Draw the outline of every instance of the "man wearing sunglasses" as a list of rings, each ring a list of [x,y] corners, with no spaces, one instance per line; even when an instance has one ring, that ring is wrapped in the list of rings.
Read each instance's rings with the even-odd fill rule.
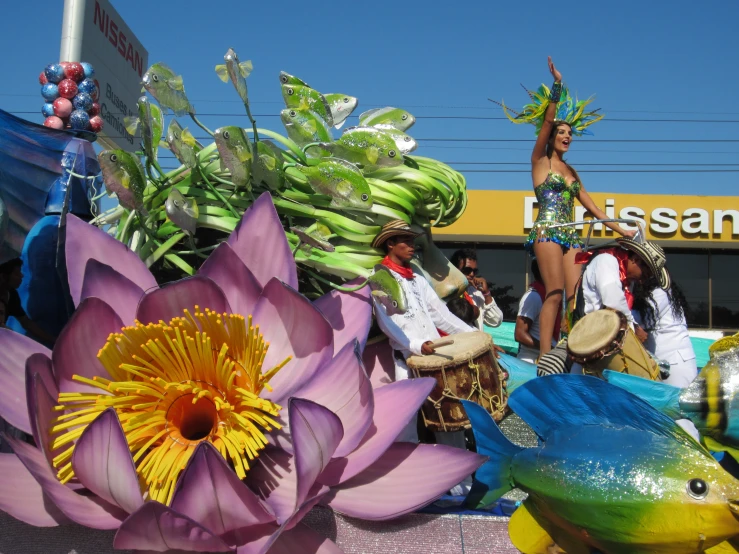
[[[484,330],[483,324],[492,327],[499,327],[503,320],[503,313],[494,301],[486,279],[479,275],[477,255],[473,249],[459,249],[452,254],[451,263],[460,270],[467,279],[469,284],[465,294],[469,302],[479,309],[479,315],[476,320],[476,325],[479,330]]]

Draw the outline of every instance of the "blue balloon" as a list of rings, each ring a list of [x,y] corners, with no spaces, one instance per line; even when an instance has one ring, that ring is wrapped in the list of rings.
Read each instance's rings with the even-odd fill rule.
[[[50,83],[58,83],[65,78],[64,71],[63,67],[57,63],[52,63],[47,66],[44,71],[45,75],[47,79]]]
[[[51,102],[59,97],[58,86],[52,83],[48,83],[43,85],[41,89],[41,94],[46,101]]]
[[[80,110],[87,111],[92,108],[93,100],[90,94],[83,92],[79,92],[75,96],[72,101],[73,105],[76,110]]]
[[[93,67],[90,63],[85,62],[81,62],[81,64],[83,68],[85,78],[89,79],[93,77],[95,73],[95,71]]]
[[[78,130],[85,130],[89,128],[89,116],[84,110],[77,109],[71,113],[69,121],[72,128]]]
[[[86,93],[92,96],[96,89],[97,88],[94,81],[90,78],[86,78],[78,84],[78,92],[82,93]]]
[[[46,102],[42,107],[41,111],[42,113],[45,117],[49,117],[55,115],[53,103],[49,102]]]

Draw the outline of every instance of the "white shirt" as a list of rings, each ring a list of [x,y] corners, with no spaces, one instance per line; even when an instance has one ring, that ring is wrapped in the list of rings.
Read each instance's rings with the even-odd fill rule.
[[[403,314],[388,315],[382,303],[374,301],[375,314],[379,327],[388,338],[393,350],[399,350],[405,358],[411,355],[422,355],[422,344],[428,341],[440,338],[437,328],[451,335],[455,333],[470,332],[475,330],[452,314],[423,276],[415,274],[413,279],[406,279],[390,269],[390,272],[400,284],[404,294],[408,310]]]
[[[587,314],[605,307],[616,309],[625,315],[629,324],[633,329],[634,320],[626,299],[620,279],[619,263],[616,257],[607,253],[597,254],[589,264],[584,273],[582,284],[583,297],[585,302],[584,313]]]
[[[687,324],[684,315],[677,319],[673,313],[668,293],[659,287],[652,291],[649,301],[654,309],[657,320],[653,328],[649,328],[652,322],[644,322],[643,326],[649,334],[648,338],[644,345],[647,350],[653,353],[655,357],[673,364],[677,364],[695,359],[695,353],[689,336]],[[634,313],[635,318],[639,319],[639,313]]]
[[[491,304],[485,304],[485,297],[483,293],[471,284],[467,289],[467,292],[471,297],[481,312],[476,322],[478,330],[483,331],[485,325],[492,327],[496,327],[500,326],[503,320],[503,313],[492,298]]]

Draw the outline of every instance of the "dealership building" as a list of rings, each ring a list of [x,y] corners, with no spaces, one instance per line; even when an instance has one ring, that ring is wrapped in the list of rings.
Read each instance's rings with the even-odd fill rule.
[[[647,238],[663,247],[667,254],[667,266],[673,278],[684,291],[690,307],[688,322],[690,327],[723,330],[739,330],[739,288],[736,283],[739,273],[739,199],[728,196],[703,196],[590,193],[595,202],[611,217],[641,219],[646,226]],[[434,241],[448,256],[459,247],[471,247],[477,250],[481,275],[494,285],[496,296],[508,319],[514,319],[518,300],[525,291],[530,278],[528,271],[530,259],[523,248],[523,243],[535,220],[538,209],[533,191],[470,190],[467,209],[461,218],[451,226],[434,230]],[[591,244],[601,244],[612,240],[618,235],[596,223],[593,227]],[[577,203],[576,221],[588,219],[590,215]],[[585,225],[583,236],[589,231]]]

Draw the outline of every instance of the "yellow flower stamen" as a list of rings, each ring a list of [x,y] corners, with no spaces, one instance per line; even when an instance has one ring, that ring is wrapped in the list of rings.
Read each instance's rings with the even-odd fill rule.
[[[53,422],[50,447],[56,453],[53,461],[59,480],[65,483],[74,477],[71,461],[76,441],[85,429],[100,413],[109,408],[115,409],[124,431],[146,497],[169,504],[177,479],[200,441],[209,441],[231,462],[239,478],[245,478],[251,462],[268,443],[265,433],[281,426],[276,422],[281,406],[259,396],[263,389],[271,390],[267,382],[290,361],[290,357],[263,373],[262,366],[269,346],[249,316],[248,322],[241,315],[221,314],[207,309],[203,312],[196,306],[193,315],[186,309],[183,316],[170,321],[144,325],[138,322],[111,335],[98,354],[98,358],[112,378],[72,376],[74,380],[101,391],[59,393],[58,415]]]

